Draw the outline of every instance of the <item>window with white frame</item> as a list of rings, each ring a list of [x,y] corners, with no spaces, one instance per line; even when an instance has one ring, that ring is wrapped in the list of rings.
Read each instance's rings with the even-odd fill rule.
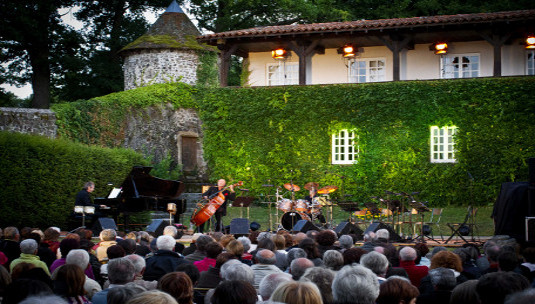
[[[531,51],[527,51],[526,66],[526,75],[535,75],[535,50],[529,50]]]
[[[455,134],[458,127],[452,126],[443,127],[439,128],[438,126],[432,126],[430,129],[431,139],[430,143],[431,147],[431,154],[430,159],[432,163],[455,163]]]
[[[299,68],[298,63],[281,61],[274,64],[268,64],[267,68],[267,72],[268,86],[283,85],[294,85],[299,83],[298,72],[299,74]]]
[[[363,58],[352,60],[349,62],[348,73],[348,82],[353,83],[378,82],[385,80],[385,59],[369,58],[370,59]]]
[[[359,150],[358,141],[358,136],[354,130],[349,130],[345,129],[338,132],[332,135],[332,164],[351,164],[355,163],[358,157]]]
[[[451,78],[466,78],[479,77],[480,67],[480,58],[479,54],[464,54],[460,55],[456,54],[450,55],[443,55],[441,58],[441,77],[446,79]]]

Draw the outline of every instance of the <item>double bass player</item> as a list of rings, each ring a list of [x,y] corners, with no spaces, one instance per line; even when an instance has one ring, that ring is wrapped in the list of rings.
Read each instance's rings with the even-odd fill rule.
[[[229,200],[232,201],[235,199],[234,185],[230,185],[226,190],[226,179],[219,179],[216,186],[210,187],[207,191],[202,194],[203,198],[207,199],[211,199],[214,195],[220,192],[224,195],[225,199],[224,203],[216,210],[214,215],[216,220],[215,229],[216,233],[217,232],[223,231],[222,216],[226,216],[227,207],[227,203]],[[198,230],[201,234],[205,231],[203,230],[206,222],[198,226]]]

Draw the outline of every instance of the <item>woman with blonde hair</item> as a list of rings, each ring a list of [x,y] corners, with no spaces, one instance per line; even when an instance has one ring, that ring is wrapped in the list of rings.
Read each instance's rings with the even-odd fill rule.
[[[320,292],[318,288],[315,284],[308,282],[294,282],[290,281],[290,282],[281,283],[275,290],[271,296],[270,301],[286,303],[287,304],[323,304],[322,298]]]
[[[157,290],[152,290],[150,291],[143,292],[137,295],[133,298],[129,300],[126,304],[178,304],[176,300],[170,295],[164,292]]]

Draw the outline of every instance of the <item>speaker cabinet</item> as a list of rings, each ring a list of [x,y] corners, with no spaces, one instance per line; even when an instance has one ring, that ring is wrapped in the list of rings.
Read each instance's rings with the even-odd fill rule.
[[[234,235],[238,234],[243,235],[249,234],[249,229],[250,223],[249,225],[249,220],[245,218],[233,218],[231,221],[230,225],[230,229],[229,233]]]
[[[319,231],[320,229],[314,225],[311,221],[305,220],[299,220],[294,226],[292,229],[293,232],[301,232],[305,233],[310,230],[312,230]]]
[[[111,229],[117,231],[118,229],[115,222],[113,218],[108,218],[102,217],[97,219],[99,220],[97,221],[96,221],[93,228],[93,232],[98,235],[99,232],[105,229]]]
[[[169,225],[169,219],[153,219],[151,223],[147,226],[146,231],[147,232],[155,237],[157,237],[163,234],[163,231],[165,227]]]
[[[526,232],[526,242],[535,242],[535,217],[527,217],[525,218]]]
[[[386,229],[390,232],[389,233],[390,236],[389,241],[397,242],[403,239],[396,233],[392,227],[388,225],[381,222],[372,222],[365,231],[364,234],[368,233],[369,232],[375,232],[378,230],[382,229]]]
[[[347,234],[352,234],[357,235],[357,240],[362,240],[363,236],[363,231],[356,225],[352,223],[346,221],[342,221],[334,230],[337,234],[339,236]]]

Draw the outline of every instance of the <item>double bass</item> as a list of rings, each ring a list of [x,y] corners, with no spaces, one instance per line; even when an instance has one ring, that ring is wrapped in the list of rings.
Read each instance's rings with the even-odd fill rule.
[[[223,191],[229,188],[231,186],[226,186],[215,194],[212,198],[210,198],[208,203],[203,206],[200,210],[195,210],[192,215],[191,221],[194,225],[199,226],[205,223],[208,219],[214,215],[217,210],[225,201],[225,195],[223,195]],[[243,185],[243,181],[241,181],[232,185],[234,187]]]

